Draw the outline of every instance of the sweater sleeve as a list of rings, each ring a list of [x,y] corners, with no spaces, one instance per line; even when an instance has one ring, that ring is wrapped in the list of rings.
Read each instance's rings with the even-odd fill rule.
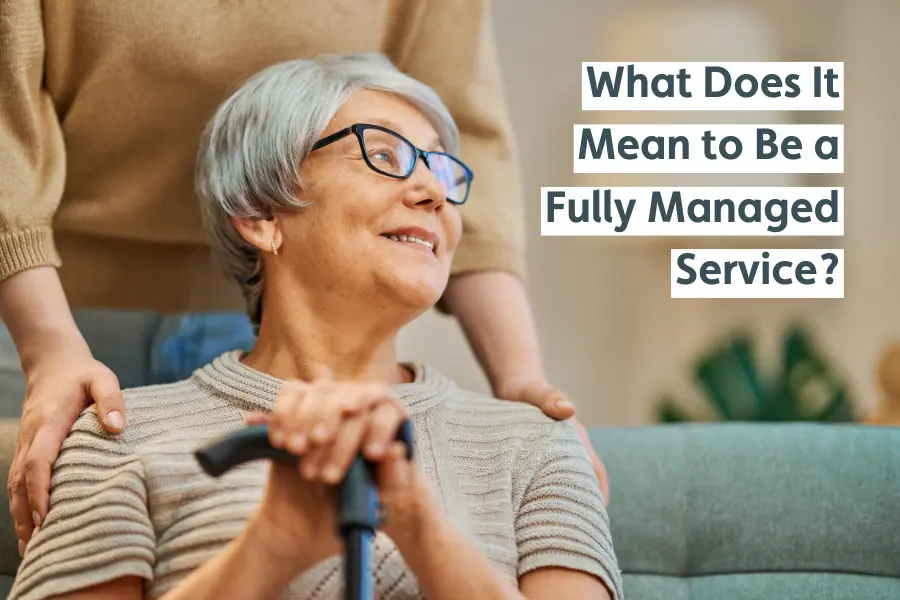
[[[474,178],[468,202],[460,208],[463,222],[463,235],[452,265],[452,274],[486,270],[503,270],[524,278],[524,254],[525,236],[521,174],[506,103],[490,14],[490,3],[486,0],[448,0],[440,2],[422,2],[417,22],[405,24],[407,31],[399,39],[409,38],[409,45],[394,52],[398,67],[433,88],[445,102],[460,130],[461,142],[460,156],[473,170]]]
[[[53,471],[49,512],[38,534],[30,541],[8,600],[40,600],[86,588],[127,576],[137,576],[148,580],[152,578],[156,539],[149,515],[144,473],[141,460],[120,437],[111,436],[102,431],[93,410],[89,409],[78,420],[64,443]]]
[[[614,600],[622,600],[621,576],[614,550],[609,521],[597,480],[582,442],[570,422],[560,421],[555,423],[546,447],[539,460],[516,517],[516,538],[519,555],[519,576],[536,569],[548,567],[561,567],[590,573],[603,581]]]
[[[39,266],[60,266],[60,260],[54,245],[51,224],[62,194],[65,175],[65,157],[62,133],[53,102],[43,87],[45,46],[40,0],[0,0],[0,282],[16,273]]]

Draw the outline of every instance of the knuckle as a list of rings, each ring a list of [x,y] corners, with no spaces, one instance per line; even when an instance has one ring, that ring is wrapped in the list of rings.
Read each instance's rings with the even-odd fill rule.
[[[118,385],[119,381],[115,374],[103,364],[95,361],[84,373],[84,378],[90,382],[113,385],[112,384]]]
[[[14,527],[17,539],[27,540],[30,536],[32,530],[25,524],[16,518],[14,523]],[[12,516],[15,518],[15,515]]]
[[[29,452],[24,461],[24,468],[26,473],[32,472],[39,468],[43,465],[45,461],[36,455],[32,452]]]
[[[24,486],[24,478],[19,470],[13,470],[10,474],[7,483],[7,493],[10,499],[10,507],[12,508],[15,496]]]
[[[336,383],[330,380],[318,380],[313,384],[316,391],[323,394],[329,393],[333,393],[336,388]]]
[[[291,412],[294,403],[294,399],[291,395],[280,394],[276,400],[276,404],[272,413],[272,419],[282,419],[285,414]]]
[[[383,382],[370,382],[366,389],[372,393],[382,395],[388,395],[392,393],[390,386]]]
[[[298,394],[302,393],[306,386],[300,382],[295,380],[286,380],[282,383],[281,390],[283,393],[294,394]]]

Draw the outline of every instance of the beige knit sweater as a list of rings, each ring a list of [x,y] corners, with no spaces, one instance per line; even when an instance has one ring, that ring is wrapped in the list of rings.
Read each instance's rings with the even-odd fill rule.
[[[268,472],[264,461],[249,463],[216,480],[203,474],[191,452],[206,442],[242,426],[245,413],[272,410],[281,381],[241,364],[238,352],[229,352],[179,383],[126,390],[129,425],[119,438],[104,433],[90,408],[80,417],[67,439],[54,469],[50,511],[42,529],[30,543],[9,600],[38,600],[128,575],[146,578],[146,598],[158,598],[222,550],[241,530],[261,498]],[[503,574],[512,581],[532,569],[549,566],[567,567],[595,574],[621,599],[621,581],[603,501],[584,448],[569,422],[551,420],[530,405],[500,401],[460,389],[430,367],[415,365],[415,381],[393,388],[406,404],[414,422],[420,465],[455,523]],[[377,535],[374,569],[380,600],[421,598],[415,579],[388,537]],[[333,557],[312,568],[294,581],[284,598],[310,600],[341,598],[343,577],[340,557]]]

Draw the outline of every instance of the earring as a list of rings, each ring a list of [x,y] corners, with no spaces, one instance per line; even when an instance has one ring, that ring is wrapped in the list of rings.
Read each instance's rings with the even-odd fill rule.
[[[273,238],[271,241],[271,246],[273,254],[276,256],[278,255],[278,250],[275,242]]]

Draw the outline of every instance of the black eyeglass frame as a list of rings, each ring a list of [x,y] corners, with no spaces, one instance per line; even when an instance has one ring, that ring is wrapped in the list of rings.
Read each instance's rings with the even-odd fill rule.
[[[462,200],[447,199],[445,200],[455,205],[462,205],[468,200],[474,175],[473,171],[458,158],[446,152],[422,150],[402,135],[388,128],[374,124],[362,123],[357,123],[322,138],[315,143],[311,151],[315,151],[344,138],[351,134],[355,135],[359,143],[363,158],[370,169],[380,174],[400,180],[407,179],[413,174],[420,158],[430,171],[429,156],[444,156],[461,166],[467,178],[466,194]],[[403,175],[388,173],[376,167],[369,159],[365,144],[364,133],[367,129],[378,130],[393,135],[411,147],[415,152],[415,160],[411,161],[409,171]]]

